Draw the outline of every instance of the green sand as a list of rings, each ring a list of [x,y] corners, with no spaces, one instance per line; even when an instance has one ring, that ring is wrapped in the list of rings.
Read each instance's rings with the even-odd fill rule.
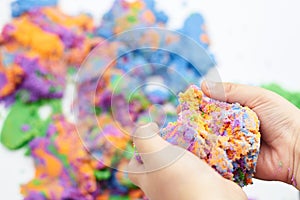
[[[292,103],[297,107],[300,109],[300,92],[296,92],[290,91],[287,90],[282,88],[282,87],[277,84],[273,84],[262,85],[263,88],[270,90],[280,95]]]
[[[55,114],[61,113],[61,100],[46,100],[40,101],[33,103],[24,103],[18,99],[12,106],[8,115],[4,123],[2,128],[0,141],[3,145],[9,149],[13,150],[21,148],[34,138],[40,136],[45,136],[48,126],[51,121],[51,115]],[[46,105],[50,106],[52,110],[52,114],[46,119],[41,119],[39,115],[39,109]],[[27,127],[23,129],[28,129],[24,130],[21,129],[25,126]]]

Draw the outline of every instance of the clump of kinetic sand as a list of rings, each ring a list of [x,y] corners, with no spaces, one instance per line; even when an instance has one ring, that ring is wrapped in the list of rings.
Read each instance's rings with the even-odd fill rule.
[[[0,101],[4,102],[8,105],[14,102],[15,98],[20,96],[26,102],[33,102],[42,99],[62,98],[65,87],[68,72],[76,69],[94,46],[94,39],[90,37],[94,29],[92,20],[88,15],[69,16],[64,14],[56,7],[35,8],[33,3],[33,8],[29,10],[5,25],[1,33],[0,38]]]
[[[233,104],[217,101],[204,96],[198,87],[193,85],[183,93],[179,93],[180,105],[181,110],[177,121],[169,124],[161,132],[161,136],[169,142],[186,148],[200,158],[204,160],[212,167],[224,177],[235,182],[241,186],[252,183],[252,178],[255,171],[256,164],[258,157],[260,145],[259,121],[257,115],[247,107],[243,107],[237,103]]]

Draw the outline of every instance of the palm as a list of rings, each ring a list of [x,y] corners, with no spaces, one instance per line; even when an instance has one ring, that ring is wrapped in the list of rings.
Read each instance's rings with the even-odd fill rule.
[[[295,110],[294,106],[282,98],[275,94],[270,91],[267,95],[258,97],[248,106],[253,109],[257,114],[260,120],[261,124],[260,131],[261,129],[262,139],[261,148],[258,160],[256,171],[256,177],[261,179],[270,180],[277,180],[287,182],[289,178],[290,174],[289,175],[290,168],[293,165],[291,157],[293,150],[293,135],[289,134],[293,131],[288,131],[293,125],[294,118],[292,114]]]

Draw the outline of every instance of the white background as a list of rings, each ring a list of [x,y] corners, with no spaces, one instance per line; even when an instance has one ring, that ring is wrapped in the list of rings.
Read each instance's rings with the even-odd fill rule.
[[[300,72],[300,0],[227,0],[163,0],[158,2],[158,7],[164,10],[170,17],[170,28],[179,28],[190,12],[195,11],[201,12],[205,17],[212,45],[212,51],[216,56],[218,64],[218,70],[223,81],[231,81],[257,85],[264,83],[275,82],[279,83],[288,89],[300,90],[299,78]],[[31,159],[23,156],[23,150],[15,152],[8,151],[0,144],[0,199],[8,199],[12,200],[23,199],[19,193],[19,183],[25,183],[33,177],[34,173],[33,165]],[[258,200],[270,199],[277,200],[298,200],[298,192],[290,186],[280,183],[259,181],[255,180],[254,185],[246,187],[245,190],[250,198]],[[81,11],[90,12],[95,18],[97,23],[99,23],[101,16],[111,5],[112,1],[104,0],[60,0],[60,6],[65,12],[71,14],[75,14]],[[0,0],[0,28],[10,20],[10,10],[9,6],[10,0]],[[6,113],[0,108],[0,128]]]

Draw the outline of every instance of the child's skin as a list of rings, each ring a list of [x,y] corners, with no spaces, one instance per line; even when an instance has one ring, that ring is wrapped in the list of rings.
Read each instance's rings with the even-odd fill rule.
[[[247,199],[246,195],[238,185],[222,177],[203,161],[189,152],[179,147],[174,146],[165,141],[157,134],[159,130],[156,124],[151,123],[138,129],[134,135],[133,139],[137,149],[141,156],[143,164],[138,163],[134,157],[128,167],[130,179],[145,192],[146,196],[152,200],[168,200],[185,199],[189,200],[206,199],[226,199],[230,200],[239,199]],[[232,103],[237,102],[254,110],[257,114],[261,122],[261,127],[262,139],[260,152],[257,165],[255,177],[264,180],[275,180],[294,185],[298,190],[300,187],[300,110],[290,103],[278,95],[270,91],[256,87],[227,83],[203,82],[202,89],[205,95],[215,99]]]

